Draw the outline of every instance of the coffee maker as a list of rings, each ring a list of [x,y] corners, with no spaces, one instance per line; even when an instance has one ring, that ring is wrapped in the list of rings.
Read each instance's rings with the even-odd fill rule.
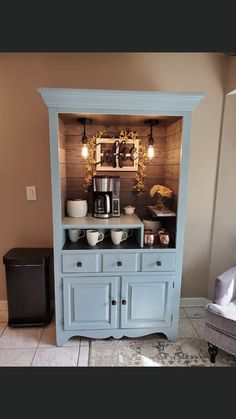
[[[120,176],[108,176],[102,175],[100,176],[94,176],[92,180],[93,198],[93,216],[97,218],[101,218],[120,217],[120,197],[119,199],[120,191]]]

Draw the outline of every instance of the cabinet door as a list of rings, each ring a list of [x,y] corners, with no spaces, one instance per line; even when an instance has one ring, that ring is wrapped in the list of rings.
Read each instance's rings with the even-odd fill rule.
[[[172,304],[172,295],[174,276],[154,276],[149,275],[142,277],[126,276],[122,278],[121,303],[121,328],[133,328],[138,327],[142,328],[147,327],[169,326],[171,324]]]
[[[63,291],[64,313],[64,329],[67,330],[104,329],[115,328],[117,327],[117,306],[119,277],[74,277],[72,278],[63,278]]]

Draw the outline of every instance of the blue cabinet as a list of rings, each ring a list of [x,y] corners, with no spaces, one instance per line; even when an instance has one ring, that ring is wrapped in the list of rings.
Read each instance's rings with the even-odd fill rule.
[[[117,327],[117,311],[118,289],[118,283],[119,277],[79,277],[71,277],[63,278],[63,294],[64,316],[64,326],[65,330],[108,329]]]
[[[172,293],[174,281],[174,276],[151,276],[146,275],[145,277],[126,276],[122,277],[121,302],[121,328],[130,328],[141,327],[139,328],[153,327],[170,326],[171,322],[172,308]]]
[[[157,276],[152,275],[135,277],[137,276],[131,276],[83,277],[67,277],[63,278],[64,325],[65,330],[91,330],[124,328],[152,328],[165,326],[170,326],[172,313],[172,293],[174,281],[174,276],[167,275]]]
[[[112,336],[118,338],[125,336],[136,337],[158,332],[165,333],[169,339],[176,340],[178,336],[179,307],[182,273],[186,199],[191,121],[191,113],[203,97],[203,93],[183,93],[72,89],[61,89],[39,88],[38,90],[49,109],[50,146],[53,214],[53,238],[54,258],[56,331],[57,345],[62,346],[71,336],[83,336],[101,338]],[[65,139],[59,132],[59,114],[69,114],[67,113],[108,115],[145,116],[156,115],[181,117],[183,121],[182,129],[181,160],[178,190],[178,205],[176,221],[176,249],[143,249],[144,226],[140,219],[132,221],[132,216],[127,216],[122,222],[122,216],[107,220],[97,220],[92,217],[72,218],[64,217],[65,202],[67,195],[65,170],[59,170],[65,165],[64,160],[60,162],[59,157]],[[82,229],[95,228],[102,229],[113,228],[134,229],[135,245],[126,248],[105,246],[101,249],[83,249],[79,251],[76,244],[69,246],[70,250],[64,248],[66,241],[66,229]],[[155,179],[159,176],[153,175]]]

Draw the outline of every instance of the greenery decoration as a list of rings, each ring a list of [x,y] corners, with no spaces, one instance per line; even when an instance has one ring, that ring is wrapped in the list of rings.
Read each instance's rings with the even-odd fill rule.
[[[135,184],[133,188],[138,194],[141,194],[144,188],[145,184],[146,170],[148,162],[147,151],[145,145],[142,144],[140,140],[139,146],[138,161],[138,169],[135,178]]]
[[[92,181],[92,177],[96,175],[96,148],[97,140],[103,136],[104,136],[105,130],[104,131],[100,131],[94,134],[88,141],[89,156],[85,162],[85,173],[86,171],[84,187],[87,193]],[[140,194],[143,190],[145,185],[144,185],[146,174],[146,169],[148,162],[146,147],[139,141],[138,162],[138,169],[135,178],[135,184],[133,188],[136,193]],[[135,131],[129,131],[122,129],[120,131],[118,139],[123,140],[133,139],[137,139],[138,133]],[[118,138],[112,137],[114,140]]]
[[[99,131],[93,134],[93,136],[89,139],[87,144],[89,152],[88,158],[85,161],[85,173],[86,171],[85,180],[84,186],[85,188],[85,192],[88,192],[89,186],[91,185],[92,181],[92,177],[96,175],[96,149],[97,139],[101,138],[104,135],[105,131],[106,130],[100,131]]]

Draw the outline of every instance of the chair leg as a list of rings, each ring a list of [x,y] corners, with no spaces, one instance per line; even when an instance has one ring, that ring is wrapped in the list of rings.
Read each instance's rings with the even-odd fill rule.
[[[214,345],[208,342],[208,352],[210,356],[210,359],[211,363],[215,363],[215,359],[218,353],[218,348]]]

